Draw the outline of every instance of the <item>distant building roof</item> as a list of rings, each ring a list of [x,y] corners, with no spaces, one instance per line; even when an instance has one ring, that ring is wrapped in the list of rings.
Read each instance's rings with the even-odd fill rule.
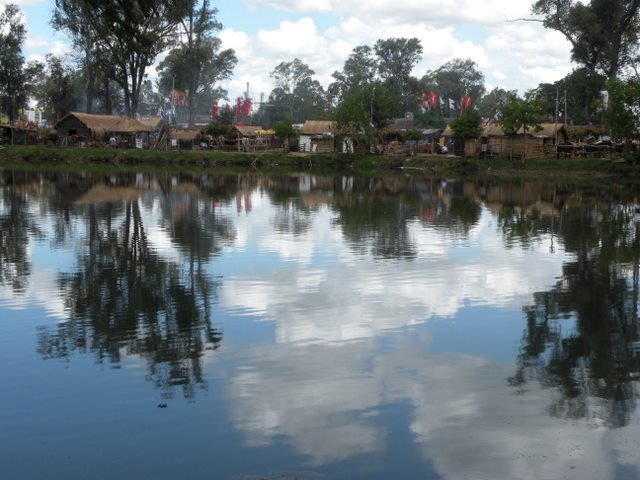
[[[145,132],[151,131],[151,127],[143,124],[137,120],[126,117],[122,117],[111,115],[98,115],[75,112],[71,112],[56,123],[56,127],[71,117],[74,117],[91,130],[98,130],[106,132],[124,133]]]
[[[305,135],[312,135],[310,136],[318,135],[331,134],[335,133],[336,125],[334,121],[312,120],[307,120],[300,131],[300,134]]]

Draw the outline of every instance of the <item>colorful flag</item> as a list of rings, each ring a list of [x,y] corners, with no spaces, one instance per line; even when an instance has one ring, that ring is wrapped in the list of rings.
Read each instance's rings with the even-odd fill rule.
[[[187,96],[186,92],[182,92],[174,89],[172,92],[172,105],[175,106],[185,106],[186,104],[186,96]]]
[[[212,121],[215,121],[217,119],[219,111],[219,107],[217,101],[213,101],[211,105],[211,112],[210,117]]]
[[[243,116],[247,117],[250,116],[252,107],[252,103],[251,99],[247,98],[246,98],[242,104],[242,112]]]
[[[466,95],[460,97],[459,104],[459,105],[462,111],[466,110],[470,108],[472,104],[472,100],[470,96]]]
[[[239,118],[240,117],[242,116],[242,102],[243,104],[242,98],[237,98],[236,105],[235,116]]]
[[[432,110],[437,106],[438,102],[439,99],[441,104],[442,106],[442,99],[440,99],[439,98],[436,92],[432,91],[430,91],[429,96],[429,108]]]
[[[427,105],[427,96],[425,92],[423,90],[421,93],[421,107],[424,109]]]

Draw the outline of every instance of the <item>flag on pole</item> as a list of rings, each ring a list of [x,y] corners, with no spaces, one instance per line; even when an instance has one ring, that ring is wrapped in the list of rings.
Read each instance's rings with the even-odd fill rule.
[[[211,105],[211,112],[210,117],[212,121],[215,121],[217,119],[219,111],[219,107],[217,101],[213,101]]]
[[[186,104],[186,96],[187,96],[186,92],[179,91],[174,89],[172,92],[172,105],[175,106],[185,106]]]
[[[442,99],[439,99],[439,98],[436,92],[432,91],[430,91],[429,96],[429,107],[431,110],[435,109],[438,104],[438,100],[440,100],[442,106]]]

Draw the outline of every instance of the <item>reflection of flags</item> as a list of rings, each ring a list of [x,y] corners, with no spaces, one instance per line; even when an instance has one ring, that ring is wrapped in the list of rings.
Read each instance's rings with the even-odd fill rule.
[[[172,92],[172,105],[175,106],[185,106],[186,102],[186,92],[182,92],[174,89]]]
[[[434,91],[430,91],[429,96],[429,108],[432,110],[437,106],[439,97],[438,96]]]

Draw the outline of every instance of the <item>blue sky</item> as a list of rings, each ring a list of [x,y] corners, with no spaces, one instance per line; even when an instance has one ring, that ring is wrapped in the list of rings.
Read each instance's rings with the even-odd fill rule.
[[[273,86],[269,74],[278,63],[298,57],[310,65],[319,81],[326,86],[331,80],[331,73],[341,68],[354,46],[374,43],[378,38],[401,37],[416,37],[421,40],[424,50],[422,61],[417,66],[413,74],[420,76],[454,58],[472,58],[486,77],[487,88],[499,87],[524,91],[541,83],[557,81],[571,70],[569,45],[558,33],[545,30],[538,24],[528,22],[509,23],[505,20],[529,16],[529,2],[508,0],[373,0],[364,3],[353,0],[223,0],[215,3],[224,28],[220,35],[226,48],[235,48],[239,60],[234,77],[224,85],[232,98],[240,94],[249,82],[252,96],[268,95]],[[42,58],[49,52],[60,54],[69,50],[65,34],[53,32],[49,24],[53,0],[14,0],[25,12],[29,32],[25,53],[28,58]],[[10,2],[0,0],[0,6]]]

